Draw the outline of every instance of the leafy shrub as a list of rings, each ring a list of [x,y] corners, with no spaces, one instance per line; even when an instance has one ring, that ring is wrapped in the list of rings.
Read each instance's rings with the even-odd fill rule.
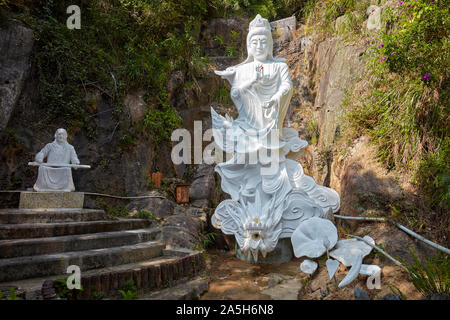
[[[442,1],[407,1],[393,9],[386,10],[385,19],[389,27],[379,35],[379,39],[370,50],[371,58],[365,78],[368,82],[368,92],[365,96],[353,95],[350,104],[350,111],[347,118],[348,126],[354,135],[368,134],[377,146],[380,159],[390,168],[402,170],[411,174],[411,178],[429,198],[431,207],[448,210],[449,206],[448,196],[450,187],[448,156],[450,133],[448,129],[449,109],[448,77],[450,51],[448,43],[448,6]]]
[[[345,33],[349,33],[354,32],[359,33],[363,19],[364,20],[366,8],[371,2],[367,0],[312,0],[305,5],[302,11],[307,25],[306,30],[310,30],[315,29],[326,34],[332,34],[336,32],[335,25],[335,20],[339,17],[345,15],[347,19],[344,28]],[[312,29],[311,26],[315,26]]]
[[[78,296],[78,294],[84,290],[82,285],[80,289],[68,289],[67,285],[67,281],[63,279],[60,279],[55,282],[55,287],[56,295],[57,297],[69,300],[77,300]]]
[[[119,290],[119,292],[122,296],[124,300],[132,300],[136,299],[138,295],[137,290],[137,289],[133,280],[131,279],[124,283],[121,290]]]
[[[450,262],[447,255],[442,254],[436,257],[427,259],[425,263],[422,263],[417,257],[413,250],[410,249],[414,259],[415,260],[411,263],[404,261],[401,262],[405,265],[409,272],[409,278],[419,292],[420,291],[424,296],[426,295],[438,293],[439,294],[450,294]]]

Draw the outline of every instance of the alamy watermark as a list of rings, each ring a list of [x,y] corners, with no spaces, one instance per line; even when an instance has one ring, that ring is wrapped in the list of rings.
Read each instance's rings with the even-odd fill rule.
[[[202,125],[202,121],[194,121],[194,139],[188,129],[177,129],[172,132],[171,138],[172,142],[179,142],[172,148],[171,155],[171,160],[175,165],[186,164],[211,164],[225,162],[232,164],[253,165],[260,164],[261,175],[272,175],[278,173],[280,158],[280,152],[285,146],[284,142],[280,142],[281,131],[277,129],[262,131],[252,131],[248,130],[244,132],[245,129],[240,130],[228,129],[207,129],[203,134]],[[203,150],[203,142],[211,142],[206,146]]]
[[[381,289],[381,271],[377,271],[377,272],[367,278],[366,284],[367,288],[371,290],[376,289]]]
[[[79,6],[77,5],[71,5],[66,9],[66,13],[71,15],[67,18],[66,23],[67,28],[71,30],[76,29],[81,29],[81,10]]]
[[[66,273],[70,274],[70,275],[67,279],[66,284],[68,289],[71,290],[75,289],[80,290],[81,288],[81,271],[79,266],[75,265],[70,265],[67,269]]]

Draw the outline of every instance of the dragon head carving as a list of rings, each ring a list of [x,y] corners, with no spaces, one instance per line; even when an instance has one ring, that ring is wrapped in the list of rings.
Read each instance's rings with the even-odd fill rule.
[[[275,249],[282,230],[281,218],[283,209],[281,205],[279,208],[273,209],[272,206],[273,202],[269,201],[264,205],[262,205],[257,192],[255,198],[254,202],[244,201],[241,197],[240,201],[236,201],[228,199],[221,202],[216,209],[212,219],[213,226],[222,230],[225,234],[234,235],[241,250],[247,257],[252,254],[254,261],[257,263],[259,252],[265,257],[267,253]]]

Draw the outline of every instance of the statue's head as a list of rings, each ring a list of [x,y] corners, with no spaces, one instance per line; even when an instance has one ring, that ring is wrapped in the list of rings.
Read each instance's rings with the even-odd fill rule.
[[[254,60],[255,58],[260,61],[273,60],[273,41],[272,37],[271,28],[268,20],[263,18],[258,14],[253,21],[250,21],[249,32],[247,36],[247,49],[248,55],[247,62]]]
[[[58,128],[55,134],[55,140],[59,143],[63,143],[67,141],[67,131],[65,129],[61,128]]]

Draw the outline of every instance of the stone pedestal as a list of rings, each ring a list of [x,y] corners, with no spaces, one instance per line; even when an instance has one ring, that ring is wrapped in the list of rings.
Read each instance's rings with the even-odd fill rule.
[[[281,263],[290,261],[293,257],[293,250],[291,240],[290,238],[281,238],[278,242],[274,250],[268,253],[264,259],[261,253],[258,254],[258,260],[256,263],[251,253],[248,258],[242,253],[238,245],[236,243],[236,257],[241,260],[253,263],[264,264],[277,263]]]
[[[80,192],[31,192],[25,191],[20,193],[19,209],[53,208],[83,208],[84,197],[84,193]]]

